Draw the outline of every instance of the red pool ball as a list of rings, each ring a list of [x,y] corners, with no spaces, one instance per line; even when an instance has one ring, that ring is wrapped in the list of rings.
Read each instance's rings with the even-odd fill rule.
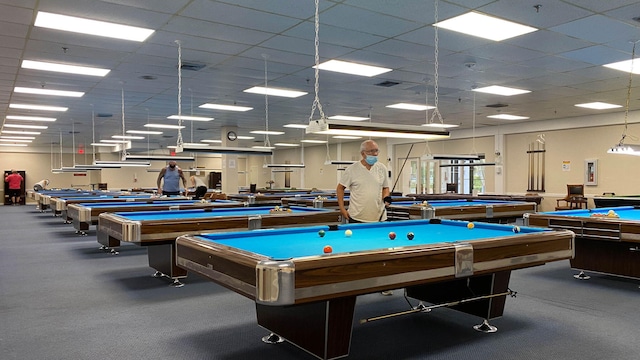
[[[324,245],[323,252],[326,253],[332,253],[333,250],[331,246],[330,245],[326,245],[325,247]]]
[[[388,239],[394,240],[396,238],[396,234],[393,232],[389,232],[388,237],[390,238]]]

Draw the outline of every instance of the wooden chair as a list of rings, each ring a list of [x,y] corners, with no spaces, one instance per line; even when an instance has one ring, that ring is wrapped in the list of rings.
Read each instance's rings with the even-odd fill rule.
[[[567,194],[564,198],[555,200],[557,201],[555,210],[558,211],[562,210],[581,209],[586,209],[588,200],[584,195],[584,184],[567,184]]]

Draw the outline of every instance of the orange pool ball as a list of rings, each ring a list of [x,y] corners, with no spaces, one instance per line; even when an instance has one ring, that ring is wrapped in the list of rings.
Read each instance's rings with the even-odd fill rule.
[[[325,247],[324,245],[323,252],[326,253],[332,253],[333,250],[331,246],[330,245],[326,245]]]
[[[468,223],[467,226],[468,229],[472,229],[474,228],[474,224],[472,223]]]

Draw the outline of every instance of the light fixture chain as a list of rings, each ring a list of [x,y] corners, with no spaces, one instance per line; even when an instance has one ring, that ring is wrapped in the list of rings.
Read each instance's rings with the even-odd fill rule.
[[[94,144],[96,143],[95,136],[95,110],[93,104],[92,105],[92,144]],[[95,152],[95,145],[92,145],[92,152],[93,162],[94,164],[96,159]]]
[[[625,105],[624,124],[624,129],[620,143],[621,146],[625,138],[628,127],[628,117],[630,102],[631,90],[632,86],[632,82],[635,59],[635,50],[637,41],[633,43],[631,62],[630,66],[631,66],[629,73],[629,77],[628,84],[626,101]]]
[[[438,81],[439,75],[438,71],[439,65],[438,61],[439,53],[439,45],[438,26],[434,26],[434,57],[435,57],[434,62],[434,104],[435,108],[430,120],[431,124],[437,115],[438,120],[443,124],[443,120],[438,107],[439,102],[438,93]],[[438,23],[438,0],[435,0],[434,4],[435,8],[434,13],[434,25]]]
[[[124,94],[124,84],[121,89],[121,107],[122,127],[122,133],[123,139],[124,141],[125,131],[125,115]],[[126,153],[126,143],[122,143],[121,145],[122,147],[121,158],[122,162],[126,160],[127,151]]]
[[[269,113],[268,104],[269,106],[268,97],[268,73],[267,60],[268,56],[265,54],[263,54],[264,62],[264,71],[265,103],[265,136],[264,147],[270,147],[269,133],[269,124],[268,111]]]
[[[315,78],[314,87],[315,97],[312,106],[311,113],[309,117],[309,121],[311,121],[317,107],[321,119],[325,119],[325,115],[321,104],[319,98],[319,0],[315,0],[315,40],[314,38],[315,55],[314,59],[315,61],[314,74]]]
[[[177,65],[178,71],[178,126],[177,147],[178,149],[182,148],[183,144],[182,132],[181,131],[183,121],[182,116],[182,104],[181,100],[182,96],[182,55],[181,42],[178,40],[174,41],[178,44],[178,63]]]

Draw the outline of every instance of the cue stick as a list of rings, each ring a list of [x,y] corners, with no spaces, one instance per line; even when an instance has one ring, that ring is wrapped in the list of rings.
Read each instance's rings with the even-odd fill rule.
[[[493,298],[503,296],[509,295],[512,297],[516,296],[517,292],[510,290],[501,293],[488,295],[479,296],[471,298],[448,302],[440,304],[429,306],[421,305],[413,309],[385,315],[363,319],[359,320],[360,324],[362,324],[370,322],[389,318],[413,313],[422,312],[428,312],[434,309],[445,307],[450,307],[470,302]]]

